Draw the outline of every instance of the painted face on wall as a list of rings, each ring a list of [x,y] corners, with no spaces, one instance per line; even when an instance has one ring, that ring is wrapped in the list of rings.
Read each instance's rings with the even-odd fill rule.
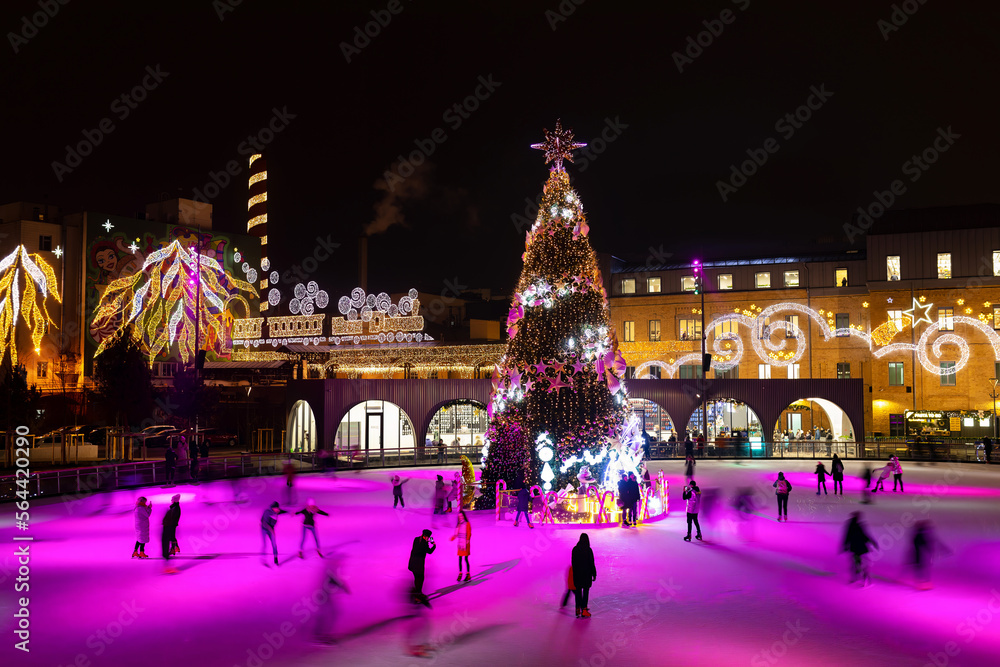
[[[104,272],[108,274],[113,274],[118,265],[118,257],[116,252],[112,248],[107,248],[98,251],[95,255],[95,260],[99,268]]]

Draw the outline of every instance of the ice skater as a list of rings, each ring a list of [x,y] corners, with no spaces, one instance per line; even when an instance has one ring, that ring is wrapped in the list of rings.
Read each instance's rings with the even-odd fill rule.
[[[402,480],[398,475],[394,475],[391,479],[393,495],[393,507],[396,508],[397,504],[402,506],[405,510],[405,502],[403,496],[403,485],[411,480],[408,479]]]
[[[533,529],[533,525],[531,522],[531,499],[529,489],[523,485],[517,494],[517,510],[515,518],[514,527],[518,527],[520,517],[522,513],[525,515],[529,528]]]
[[[149,520],[152,509],[152,504],[147,502],[146,498],[141,496],[137,499],[137,503],[134,509],[134,526],[136,534],[136,540],[132,556],[132,558],[148,558],[144,551],[146,543],[150,542],[149,535]]]
[[[436,545],[432,536],[432,530],[424,529],[421,535],[414,538],[409,558],[408,567],[414,578],[413,593],[412,595],[414,602],[430,607],[429,601],[423,591],[423,586],[425,578],[425,560],[427,555],[435,551]]]
[[[165,472],[166,480],[168,485],[173,485],[175,480],[176,461],[178,457],[173,445],[169,445],[166,449],[164,457],[165,459]]]
[[[684,537],[684,541],[691,542],[692,523],[697,529],[696,539],[700,541],[703,539],[698,516],[701,504],[701,490],[697,485],[693,479],[683,488],[682,497],[686,502],[687,535]]]
[[[834,494],[837,495],[839,487],[841,497],[843,494],[843,488],[844,466],[837,453],[834,453],[831,465],[831,473],[834,484]]]
[[[787,522],[787,511],[788,499],[792,486],[785,477],[783,472],[779,472],[777,480],[771,485],[775,488],[778,506],[778,522]]]
[[[628,516],[632,526],[636,526],[638,522],[637,512],[639,503],[641,499],[641,493],[638,482],[634,473],[629,473],[627,484],[629,493],[626,506]]]
[[[162,556],[165,562],[165,574],[175,574],[179,572],[169,564],[169,558],[179,552],[179,546],[177,542],[176,533],[181,513],[179,504],[180,498],[180,494],[175,494],[171,499],[171,503],[162,521],[161,550]]]
[[[319,509],[316,505],[314,499],[308,499],[306,507],[295,513],[304,515],[300,542],[299,557],[304,558],[303,551],[302,551],[306,538],[307,531],[312,533],[316,546],[317,553],[322,559],[322,555],[315,524],[315,515],[329,516],[329,514]]]
[[[870,466],[866,464],[863,469],[862,473],[860,477],[863,482],[862,497],[861,504],[871,504],[872,502],[870,489],[873,477],[873,472]]]
[[[334,552],[332,562],[328,561],[321,570],[321,574],[319,588],[322,594],[316,613],[316,624],[314,628],[314,636],[317,641],[327,644],[335,644],[337,641],[333,631],[338,617],[338,598],[340,593],[350,594],[351,592],[346,582],[340,574],[341,565],[338,558]]]
[[[267,540],[270,540],[273,553],[274,565],[279,566],[278,553],[276,541],[275,529],[278,515],[288,513],[280,508],[279,504],[276,500],[263,512],[260,523],[262,538],[261,555],[266,558],[266,546]]]
[[[893,492],[896,492],[898,483],[899,492],[904,492],[902,474],[902,467],[897,456],[893,455],[890,459],[890,466],[892,470],[893,478]]]
[[[891,475],[893,470],[891,462],[884,467],[875,469],[872,473],[872,476],[874,480],[874,487],[872,491],[873,494],[880,490],[884,491],[884,481]]]
[[[461,484],[460,473],[455,473],[454,477],[446,495],[447,506],[446,513],[451,513],[453,503],[457,502],[459,490]]]
[[[941,553],[950,554],[951,550],[940,541],[933,530],[931,522],[927,520],[921,520],[914,525],[912,536],[912,552],[911,561],[914,567],[916,587],[921,590],[928,590],[932,588],[930,570],[935,556]]]
[[[573,589],[576,599],[576,618],[588,618],[592,616],[589,610],[589,591],[597,575],[594,554],[590,544],[589,537],[586,533],[582,533],[577,544],[573,549],[571,556],[571,569]]]
[[[877,544],[866,532],[861,520],[861,512],[854,511],[848,522],[842,544],[841,551],[850,551],[852,555],[852,574],[848,583],[852,583],[861,577],[863,586],[868,587],[871,582],[865,555],[869,552],[869,543],[873,548],[877,548]]]
[[[289,456],[283,468],[283,473],[286,478],[286,505],[293,505],[296,501],[294,486],[295,477],[297,470],[291,456]]]
[[[466,573],[464,579],[465,582],[471,581],[471,568],[469,562],[469,557],[471,550],[471,525],[463,509],[458,509],[456,530],[450,539],[453,541],[458,539],[457,551],[459,571],[457,581],[462,581],[463,577],[462,562],[464,556]]]
[[[827,496],[826,477],[828,473],[823,463],[818,461],[814,472],[817,476],[817,490],[816,495],[820,495],[820,489],[822,489],[823,494]]]
[[[436,477],[434,493],[434,503],[433,514],[439,515],[444,513],[444,500],[446,495],[446,491],[444,487],[444,483],[442,475],[437,475]]]
[[[696,461],[693,456],[686,456],[685,467],[685,479],[686,483],[690,482],[693,477],[695,470],[696,465]]]

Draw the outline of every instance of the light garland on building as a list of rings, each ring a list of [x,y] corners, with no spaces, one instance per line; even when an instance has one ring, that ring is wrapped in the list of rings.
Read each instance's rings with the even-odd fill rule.
[[[61,303],[61,297],[54,271],[38,254],[29,254],[25,246],[19,244],[12,253],[0,261],[0,344],[4,353],[10,352],[12,364],[17,365],[16,327],[22,320],[31,332],[32,346],[38,351],[47,327],[55,325],[47,310],[47,300],[49,296]]]

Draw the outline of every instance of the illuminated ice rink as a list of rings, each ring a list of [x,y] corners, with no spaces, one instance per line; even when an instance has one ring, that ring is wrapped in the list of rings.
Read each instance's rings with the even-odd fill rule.
[[[496,524],[493,512],[471,512],[473,581],[459,584],[453,514],[432,518],[429,501],[437,469],[404,469],[406,509],[393,509],[389,470],[299,476],[296,502],[287,507],[283,477],[124,491],[81,499],[33,500],[30,531],[13,530],[13,506],[4,505],[2,569],[5,665],[259,666],[264,665],[616,665],[996,665],[1000,647],[1000,469],[968,465],[919,466],[904,462],[906,493],[880,492],[872,505],[859,505],[861,463],[847,461],[846,496],[815,496],[814,462],[756,462],[740,465],[730,462],[699,462],[696,477],[706,496],[701,521],[707,542],[685,543],[681,462],[652,463],[653,472],[663,468],[670,483],[670,513],[665,520],[632,529],[588,529],[599,573],[590,598],[591,619],[574,619],[573,602],[560,610],[570,552],[581,528]],[[301,516],[281,515],[277,526],[280,568],[262,559],[259,517],[274,499],[294,513],[310,497],[331,516],[316,518],[325,558],[321,560],[309,540],[300,560]],[[849,558],[839,548],[848,513],[860,509],[880,549],[872,560],[873,586],[848,585]],[[31,654],[14,650],[13,626],[15,561],[11,537],[32,535],[30,569]],[[933,590],[917,590],[909,563],[911,523],[924,518],[933,521],[939,539],[950,550],[933,565]],[[427,558],[427,583],[433,608],[418,614],[404,600],[410,544],[423,528],[433,528],[438,550]],[[177,575],[165,574],[160,554],[160,522],[174,492],[182,494]],[[134,540],[132,506],[140,494],[153,500],[149,559],[130,559]],[[772,481],[781,469],[793,484],[788,523],[777,523]],[[738,521],[729,501],[739,487],[753,487],[759,509],[747,521]],[[407,641],[434,645],[430,659],[407,656]],[[327,567],[349,590],[322,587]]]

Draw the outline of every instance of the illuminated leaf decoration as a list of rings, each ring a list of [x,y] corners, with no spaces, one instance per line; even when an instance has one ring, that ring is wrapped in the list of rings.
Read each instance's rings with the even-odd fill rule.
[[[227,352],[231,346],[226,324],[226,308],[231,301],[238,300],[249,311],[249,304],[241,293],[246,293],[253,298],[259,298],[259,293],[251,283],[236,278],[225,270],[217,260],[199,254],[192,248],[185,248],[176,240],[167,246],[148,255],[141,271],[114,281],[107,287],[98,306],[94,319],[94,326],[117,326],[113,334],[101,341],[95,356],[102,352],[130,328],[132,338],[144,344],[151,363],[176,343],[185,364],[195,357],[198,346],[195,340],[196,314],[200,309],[200,318],[197,322],[203,349],[210,349],[217,353]]]
[[[38,254],[30,255],[23,245],[19,245],[13,252],[0,261],[0,342],[5,354],[9,350],[13,364],[17,364],[17,354],[15,332],[18,322],[23,321],[31,333],[32,347],[39,348],[47,325],[55,325],[47,310],[47,301],[50,296],[61,303],[55,272]]]

